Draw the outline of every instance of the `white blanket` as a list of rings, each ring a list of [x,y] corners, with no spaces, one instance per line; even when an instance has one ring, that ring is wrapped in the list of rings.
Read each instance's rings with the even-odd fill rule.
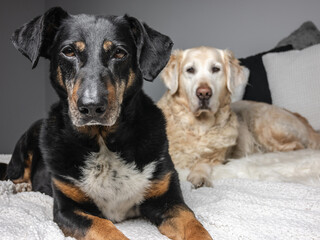
[[[184,197],[186,202],[194,211],[197,217],[215,239],[289,239],[320,239],[320,187],[314,184],[310,186],[299,183],[243,179],[215,179],[213,188],[207,188],[193,189],[190,183],[183,181],[181,184]],[[0,181],[0,239],[49,239],[56,240],[73,238],[65,238],[59,228],[52,220],[52,198],[37,192],[23,192],[14,194],[14,185],[9,181]],[[148,221],[140,219],[122,222],[116,225],[126,236],[133,240],[147,240],[168,239],[160,234],[155,226],[151,225]],[[7,161],[9,156],[0,156],[0,160]]]

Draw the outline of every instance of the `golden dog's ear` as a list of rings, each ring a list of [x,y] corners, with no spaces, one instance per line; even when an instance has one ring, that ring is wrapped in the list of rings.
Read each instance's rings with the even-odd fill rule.
[[[179,76],[181,60],[183,51],[181,50],[174,50],[172,54],[168,63],[161,73],[161,77],[163,80],[166,86],[170,91],[171,95],[175,94],[178,88]]]
[[[235,58],[233,54],[230,50],[224,50],[224,56],[226,69],[227,83],[227,87],[229,91],[233,95],[238,95],[242,93],[242,96],[245,88],[245,87],[248,81],[249,71],[248,69],[241,66],[240,65],[238,59]],[[238,98],[240,97],[236,96],[234,97]],[[241,96],[239,100],[243,97]]]

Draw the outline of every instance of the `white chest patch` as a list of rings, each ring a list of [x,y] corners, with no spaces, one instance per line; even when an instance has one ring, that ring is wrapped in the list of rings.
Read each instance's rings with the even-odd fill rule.
[[[155,169],[155,162],[146,165],[142,171],[138,170],[134,163],[126,163],[115,153],[109,150],[102,139],[99,140],[100,150],[98,153],[92,153],[87,159],[86,166],[82,169],[83,173],[83,178],[77,184],[94,202],[98,207],[106,218],[114,222],[119,222],[125,219],[139,215],[139,210],[137,206],[144,200],[144,195],[146,190],[150,184],[150,179]]]

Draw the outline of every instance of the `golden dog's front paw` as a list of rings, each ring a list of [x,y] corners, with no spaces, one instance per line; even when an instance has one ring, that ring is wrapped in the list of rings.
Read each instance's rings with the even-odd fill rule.
[[[202,174],[198,172],[193,171],[188,175],[187,180],[192,183],[195,188],[203,187],[204,186],[209,187],[213,187],[212,181],[211,180],[209,176],[205,174]]]

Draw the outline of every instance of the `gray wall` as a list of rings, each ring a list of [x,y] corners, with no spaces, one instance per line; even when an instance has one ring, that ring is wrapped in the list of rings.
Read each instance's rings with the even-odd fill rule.
[[[11,43],[10,38],[15,29],[25,22],[42,12],[45,7],[44,1],[38,0],[32,1],[18,0],[7,0],[1,2],[0,15],[0,51],[1,55],[0,60],[1,75],[0,80],[0,153],[11,153],[15,143],[23,132],[29,127],[32,122],[44,116],[46,110],[45,109],[45,68],[43,61],[41,61],[36,69],[32,70],[30,62],[17,51],[15,49]]]
[[[2,2],[0,13],[1,44],[0,45],[2,56],[1,60],[0,105],[2,112],[0,120],[0,153],[11,153],[16,140],[31,122],[45,115],[51,103],[55,101],[56,97],[48,82],[48,62],[42,59],[37,68],[32,71],[29,61],[25,58],[12,47],[9,40],[11,33],[23,23],[42,13],[46,9],[58,5],[64,8],[72,14],[84,13],[105,15],[110,14],[119,15],[127,13],[144,21],[157,30],[170,36],[175,43],[174,48],[182,49],[202,45],[231,49],[237,57],[245,57],[274,47],[277,42],[301,25],[305,20],[311,20],[320,28],[320,0],[201,0],[197,1],[189,0],[164,0],[160,1],[144,0],[93,0],[89,1],[83,0],[72,1],[60,0],[48,0],[44,1],[36,0],[29,1],[23,0],[7,0]],[[161,80],[157,79],[152,83],[145,83],[144,87],[147,93],[152,96],[154,100],[158,100],[165,90]]]

